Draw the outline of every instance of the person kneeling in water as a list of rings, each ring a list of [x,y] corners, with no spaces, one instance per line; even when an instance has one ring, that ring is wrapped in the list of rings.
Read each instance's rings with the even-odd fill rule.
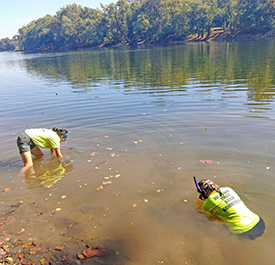
[[[239,235],[241,238],[253,240],[261,236],[264,232],[265,228],[265,224],[262,218],[257,215],[250,210],[246,206],[234,190],[228,187],[220,187],[208,179],[202,179],[197,183],[195,176],[194,178],[195,184],[200,195],[200,199],[204,200],[202,208],[204,214],[208,217],[216,216],[224,222],[232,233]]]

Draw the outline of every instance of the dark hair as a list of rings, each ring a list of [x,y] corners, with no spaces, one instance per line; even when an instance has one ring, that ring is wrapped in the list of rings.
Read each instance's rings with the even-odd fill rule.
[[[218,185],[211,181],[212,180],[207,179],[204,179],[200,180],[198,184],[201,189],[205,195],[209,193],[210,193],[215,190],[216,191],[221,195],[219,196],[225,197],[223,193],[221,191]]]
[[[58,134],[60,136],[65,133],[67,133],[69,132],[65,129],[59,129],[55,127],[52,129],[52,130]]]

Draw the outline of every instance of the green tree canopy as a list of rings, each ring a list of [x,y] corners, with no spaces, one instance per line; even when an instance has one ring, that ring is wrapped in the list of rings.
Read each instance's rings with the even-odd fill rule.
[[[12,50],[18,47],[22,50],[39,50],[72,48],[127,44],[150,43],[156,43],[172,41],[184,41],[188,35],[196,35],[202,38],[207,38],[212,27],[217,25],[225,30],[230,31],[234,34],[238,33],[247,34],[263,34],[271,30],[275,30],[275,7],[274,0],[147,0],[143,1],[131,0],[119,0],[116,2],[105,6],[101,4],[101,10],[82,6],[75,4],[67,5],[59,10],[54,16],[47,15],[31,22],[26,26],[21,27],[18,31],[18,36],[12,40],[2,39],[0,49],[3,50]]]

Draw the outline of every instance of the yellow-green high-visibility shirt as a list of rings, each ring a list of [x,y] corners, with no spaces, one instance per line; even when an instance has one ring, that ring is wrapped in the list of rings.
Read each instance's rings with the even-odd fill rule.
[[[36,145],[42,148],[60,148],[60,138],[57,133],[50,129],[36,128],[32,128],[34,129],[26,129],[25,132],[33,141],[35,144]]]
[[[247,208],[247,207],[240,198],[234,190],[228,187],[219,188],[224,195],[224,197],[220,195],[217,191],[213,191],[204,203],[202,208],[204,213],[207,217],[216,216],[224,222],[228,227],[231,232],[235,234],[240,234],[248,231],[252,229],[259,221],[260,217]]]

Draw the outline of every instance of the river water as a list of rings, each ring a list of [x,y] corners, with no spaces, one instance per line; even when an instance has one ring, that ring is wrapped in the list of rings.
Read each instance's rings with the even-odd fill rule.
[[[252,41],[229,43],[203,43],[172,45],[90,49],[71,51],[36,53],[0,53],[0,104],[1,138],[0,169],[1,219],[0,238],[20,248],[32,241],[41,249],[34,254],[27,254],[30,244],[22,251],[38,264],[44,259],[52,264],[167,264],[171,265],[186,264],[274,264],[275,210],[274,202],[275,142],[274,127],[275,113],[275,41]],[[228,232],[222,223],[208,219],[202,214],[200,201],[193,182],[194,174],[198,179],[209,178],[221,186],[229,186],[235,190],[250,209],[262,217],[267,225],[263,236],[251,242],[245,242]],[[17,176],[23,164],[16,147],[16,138],[25,128],[54,128],[66,128],[69,132],[68,140],[60,148],[65,158],[62,166],[50,155],[48,150],[43,150],[45,157],[43,161],[34,161],[36,178]],[[80,261],[75,256],[89,246],[96,247],[99,243],[107,248],[110,255]]]

